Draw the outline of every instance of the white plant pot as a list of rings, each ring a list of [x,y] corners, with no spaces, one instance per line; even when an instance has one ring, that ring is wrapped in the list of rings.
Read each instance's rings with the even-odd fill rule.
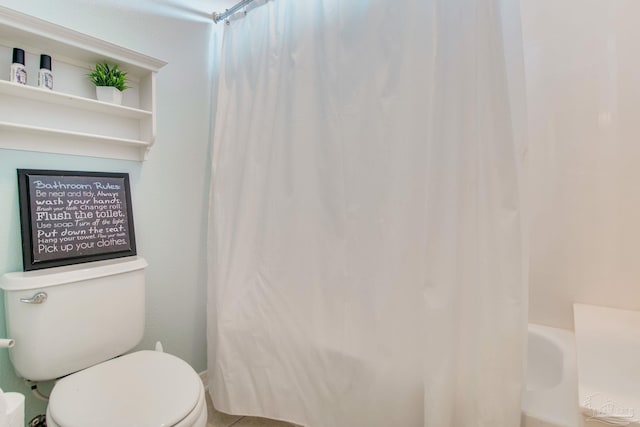
[[[116,88],[111,86],[96,86],[96,92],[97,100],[100,101],[120,105],[122,104],[122,92]]]

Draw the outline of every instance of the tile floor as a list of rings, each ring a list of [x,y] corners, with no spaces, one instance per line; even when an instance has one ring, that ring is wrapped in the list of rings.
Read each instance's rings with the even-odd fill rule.
[[[295,427],[294,425],[289,423],[260,418],[236,416],[222,413],[215,410],[212,404],[209,393],[207,391],[208,419],[207,427],[289,427]]]

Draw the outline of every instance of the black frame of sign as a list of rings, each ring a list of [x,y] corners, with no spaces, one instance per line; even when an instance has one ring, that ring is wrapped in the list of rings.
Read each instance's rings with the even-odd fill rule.
[[[137,255],[129,176],[128,173],[67,171],[28,169],[17,169],[23,260],[23,270],[28,271]],[[112,198],[121,204],[119,208],[108,212],[113,216],[118,215],[119,239],[115,239],[115,232],[110,242],[120,243],[115,249],[106,245],[110,239],[102,239],[103,247],[97,248],[95,241],[100,239],[95,236],[86,236],[88,230],[75,227],[80,222],[73,218],[77,215],[85,216],[89,214],[75,214],[80,210],[66,211],[76,208],[71,206],[66,197],[61,197],[61,188],[68,189],[89,188],[97,185],[100,178],[110,181],[124,184],[115,192],[102,194],[117,194]],[[89,254],[69,249],[68,253],[61,253],[62,244],[60,241],[65,219],[70,226],[65,231],[74,230],[76,234],[83,234],[84,242],[74,242],[87,246],[92,238],[94,243]],[[38,238],[38,229],[34,234],[34,227],[51,227],[40,232],[55,236],[48,241],[57,241],[49,247],[52,253],[38,257],[36,250],[34,238]],[[39,218],[33,208],[40,209],[32,203],[37,195],[42,196],[41,203],[48,198],[46,209],[55,210],[59,213],[39,213],[47,220],[38,222]],[[30,178],[61,179],[45,186],[41,180],[30,187]],[[91,195],[76,191],[77,194],[83,194],[83,201],[97,203],[94,194],[101,194],[97,191]],[[92,224],[98,221],[97,212],[88,210]],[[84,184],[66,184],[60,183],[67,177]],[[112,219],[101,219],[101,223],[112,223]],[[38,194],[35,188],[39,185],[42,189]],[[101,203],[113,203],[107,199]],[[116,227],[106,229],[114,232]],[[121,201],[118,195],[124,195]],[[101,217],[107,217],[106,211]],[[98,210],[101,205],[95,205]],[[59,207],[50,205],[63,205]]]

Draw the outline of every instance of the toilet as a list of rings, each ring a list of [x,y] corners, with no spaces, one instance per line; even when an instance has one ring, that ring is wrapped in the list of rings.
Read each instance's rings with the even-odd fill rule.
[[[48,398],[47,425],[53,427],[203,427],[208,423],[204,388],[199,376],[190,365],[177,357],[164,352],[143,350],[125,354],[139,343],[144,333],[145,305],[145,269],[148,263],[141,257],[122,258],[26,272],[7,273],[0,278],[0,288],[4,290],[7,333],[16,343],[10,350],[10,358],[18,376],[33,382],[57,380]]]

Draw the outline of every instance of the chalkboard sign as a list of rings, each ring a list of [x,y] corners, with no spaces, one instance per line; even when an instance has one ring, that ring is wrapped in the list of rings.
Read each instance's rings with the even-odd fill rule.
[[[23,250],[23,265],[25,271],[135,255],[136,250],[128,173],[120,173],[82,172],[18,169],[18,181]]]

